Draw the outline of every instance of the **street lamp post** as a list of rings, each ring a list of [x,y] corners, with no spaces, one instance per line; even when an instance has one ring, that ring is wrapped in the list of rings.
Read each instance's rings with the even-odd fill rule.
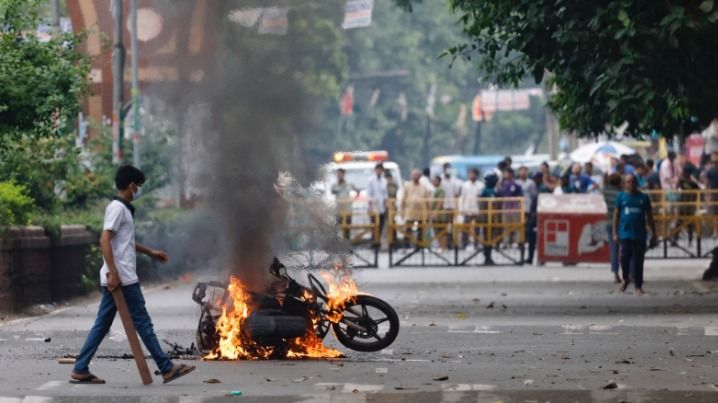
[[[115,21],[114,42],[112,57],[113,63],[113,114],[112,118],[113,126],[113,164],[119,164],[123,161],[122,144],[123,95],[124,68],[125,60],[125,49],[123,43],[123,0],[113,0],[112,4],[113,16]]]
[[[139,57],[138,53],[137,34],[137,0],[131,0],[130,6],[131,8],[130,15],[131,25],[131,52],[132,56],[131,61],[131,77],[132,115],[133,119],[132,126],[133,156],[133,165],[139,168],[141,159],[140,140],[140,123],[139,110],[140,96],[138,80],[138,61]]]

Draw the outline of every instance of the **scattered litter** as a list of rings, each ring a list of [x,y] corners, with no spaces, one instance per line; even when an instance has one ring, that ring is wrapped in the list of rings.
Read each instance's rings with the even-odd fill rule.
[[[226,395],[224,396],[241,396],[242,394],[242,392],[238,390],[236,391],[232,391]]]
[[[298,383],[303,382],[309,379],[310,379],[310,377],[304,376],[301,377],[293,380],[293,382]]]
[[[602,389],[608,390],[617,389],[618,387],[617,383],[613,381],[610,381],[609,383],[602,387]]]
[[[685,356],[686,358],[690,358],[705,357],[705,355],[701,354],[690,354]]]
[[[493,309],[495,305],[495,304],[493,301],[489,303],[486,307],[488,309]]]
[[[268,382],[273,382],[277,380],[276,378],[265,378],[265,381]]]
[[[669,350],[670,357],[671,356],[675,356],[675,354],[673,350]]]
[[[633,362],[627,359],[622,359],[624,360],[619,360],[614,363],[616,364],[633,364]]]
[[[446,381],[450,378],[449,377],[445,375],[446,376],[442,376],[436,377],[432,380],[437,381]]]
[[[433,323],[431,323],[427,326],[433,327],[438,326],[436,324],[432,322]]]
[[[529,386],[534,384],[534,380],[530,379],[527,379],[523,381],[523,383],[525,386]]]
[[[357,389],[353,389],[352,392],[354,394],[359,393],[359,390]]]
[[[658,368],[650,368],[649,371],[655,371],[653,372],[658,371],[663,371],[662,369]]]
[[[397,386],[393,388],[396,390],[416,390],[419,388],[413,387]]]
[[[52,338],[51,340],[51,337],[48,337],[44,339],[44,342],[48,343],[51,342]]]
[[[211,378],[203,381],[204,383],[211,384],[216,384],[221,383],[221,381],[215,378]]]
[[[59,364],[73,364],[76,362],[76,358],[70,358],[62,357],[64,358],[60,358],[58,361]]]
[[[508,308],[508,306],[504,304],[501,305],[503,310],[507,310]]]

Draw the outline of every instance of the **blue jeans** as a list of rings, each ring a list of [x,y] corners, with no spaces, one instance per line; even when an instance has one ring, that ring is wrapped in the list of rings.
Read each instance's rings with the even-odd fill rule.
[[[156,363],[161,373],[164,374],[171,370],[173,365],[168,356],[164,353],[154,332],[151,319],[145,307],[145,301],[139,283],[120,287],[126,301],[133,323],[145,346]],[[100,303],[96,320],[76,360],[74,372],[78,374],[89,374],[89,364],[100,344],[110,329],[117,311],[113,297],[106,287],[102,287],[102,298]]]
[[[611,272],[618,275],[619,265],[619,245],[613,238],[612,224],[607,224],[608,239],[608,243],[610,255]]]

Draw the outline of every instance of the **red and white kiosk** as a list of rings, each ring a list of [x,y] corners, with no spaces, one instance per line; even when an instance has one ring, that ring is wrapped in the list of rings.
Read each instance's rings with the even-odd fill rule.
[[[602,195],[598,194],[565,194],[561,195],[547,194],[540,194],[538,199],[537,246],[539,264],[550,262],[560,262],[573,264],[587,262],[608,263],[610,259],[608,244],[607,217],[607,207]]]

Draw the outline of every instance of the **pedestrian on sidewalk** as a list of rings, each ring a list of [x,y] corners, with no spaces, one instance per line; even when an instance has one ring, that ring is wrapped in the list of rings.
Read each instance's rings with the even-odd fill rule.
[[[650,247],[654,247],[657,243],[657,236],[650,198],[645,194],[638,190],[636,178],[633,174],[627,174],[625,178],[625,191],[617,194],[613,219],[613,238],[615,242],[620,242],[621,247],[620,252],[621,256],[622,280],[619,291],[625,291],[632,279],[635,283],[636,295],[643,295],[643,267],[645,256],[647,235],[646,222],[650,228],[651,232]]]
[[[96,320],[76,360],[70,382],[88,384],[105,384],[104,380],[92,374],[89,370],[89,364],[102,341],[109,331],[117,311],[112,293],[122,292],[135,327],[142,340],[158,367],[166,383],[185,375],[194,370],[194,366],[173,364],[169,358],[163,351],[156,336],[151,319],[146,309],[136,270],[136,252],[142,253],[161,263],[168,262],[168,256],[164,251],[152,249],[135,242],[134,207],[131,202],[139,196],[146,177],[139,169],[129,165],[119,167],[115,177],[117,194],[106,207],[102,234],[100,238],[100,245],[104,263],[100,271],[100,280],[102,288],[102,296]]]

